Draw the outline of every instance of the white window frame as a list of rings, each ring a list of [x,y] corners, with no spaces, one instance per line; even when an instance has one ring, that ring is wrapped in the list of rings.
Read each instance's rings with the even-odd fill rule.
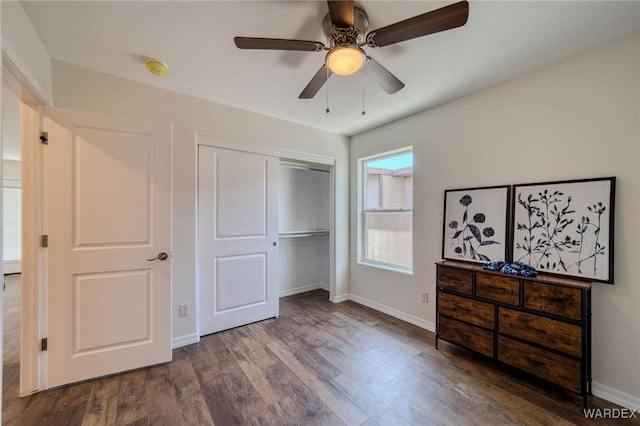
[[[396,264],[378,261],[366,258],[366,245],[365,214],[370,213],[382,212],[387,213],[413,213],[413,208],[387,209],[369,209],[365,208],[366,186],[366,171],[365,164],[372,160],[383,160],[386,158],[394,157],[406,153],[413,153],[413,146],[408,146],[393,150],[360,158],[357,161],[357,175],[358,173],[357,185],[357,263],[363,265],[392,271],[406,274],[413,275],[413,244],[411,248],[412,266],[408,267]]]

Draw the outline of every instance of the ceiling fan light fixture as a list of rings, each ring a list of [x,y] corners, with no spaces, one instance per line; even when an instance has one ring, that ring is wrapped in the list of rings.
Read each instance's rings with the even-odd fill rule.
[[[326,56],[326,65],[333,73],[345,76],[350,75],[361,69],[365,61],[365,53],[361,48],[351,45],[344,45],[332,48]]]

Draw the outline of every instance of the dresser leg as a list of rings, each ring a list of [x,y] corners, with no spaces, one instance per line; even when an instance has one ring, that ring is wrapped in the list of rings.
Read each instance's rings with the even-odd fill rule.
[[[439,349],[438,344],[438,337],[436,333],[435,340],[435,349]]]

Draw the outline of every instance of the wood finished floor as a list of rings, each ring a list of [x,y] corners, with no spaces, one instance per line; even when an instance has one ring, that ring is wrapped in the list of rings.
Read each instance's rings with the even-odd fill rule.
[[[332,304],[326,292],[320,290],[281,299],[281,317],[203,337],[200,343],[173,350],[173,362],[40,393],[22,399],[18,398],[17,351],[6,346],[17,344],[14,331],[5,332],[3,412],[3,424],[14,425],[376,425],[497,425],[505,424],[554,425],[605,423],[585,420],[578,396],[498,367],[470,353],[443,342],[436,351],[432,333],[352,302]],[[7,304],[19,302],[19,283],[7,283]],[[602,408],[616,406],[591,396],[589,406]],[[16,326],[16,318],[4,321],[8,328]],[[12,307],[4,311],[16,315]]]

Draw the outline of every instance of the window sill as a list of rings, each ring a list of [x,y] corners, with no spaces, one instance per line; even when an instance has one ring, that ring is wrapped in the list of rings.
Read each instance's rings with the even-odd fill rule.
[[[413,276],[413,271],[408,269],[404,269],[396,267],[390,265],[382,264],[366,261],[358,261],[357,263],[360,265],[381,269],[393,272],[401,273],[401,274]]]

